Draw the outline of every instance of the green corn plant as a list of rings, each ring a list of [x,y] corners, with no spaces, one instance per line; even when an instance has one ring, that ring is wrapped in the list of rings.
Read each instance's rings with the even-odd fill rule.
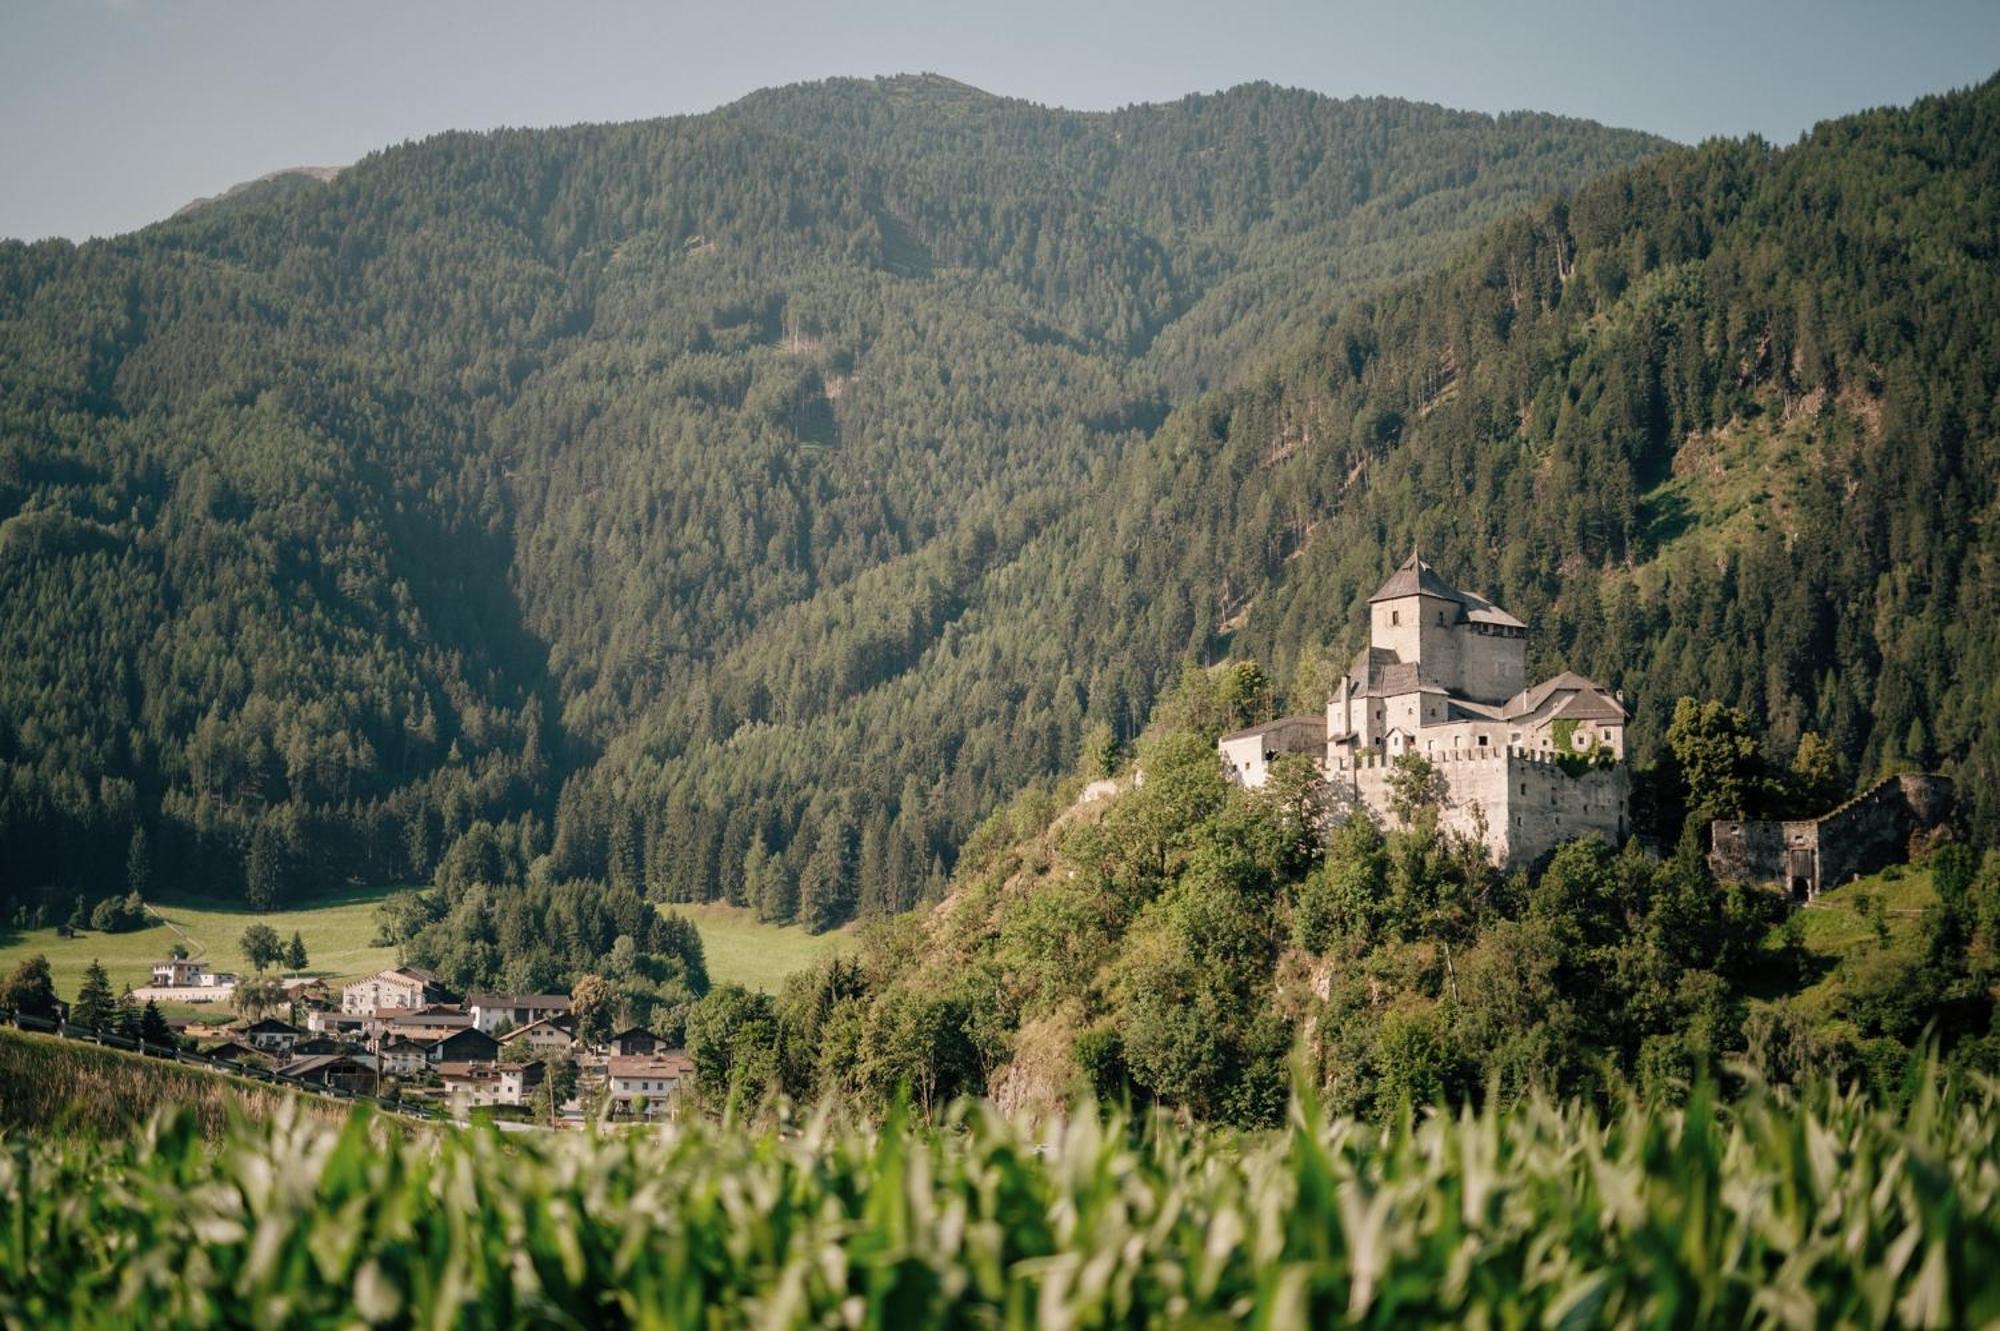
[[[1015,1124],[968,1103],[931,1126],[896,1117],[875,1128],[825,1113],[780,1129],[694,1123],[623,1135],[418,1131],[362,1114],[335,1125],[288,1105],[210,1132],[194,1113],[165,1113],[126,1137],[0,1136],[0,1323],[8,1326],[842,1328],[1397,1327],[1951,1327],[2000,1325],[2000,1092],[1931,1079],[1901,1111],[1834,1087],[1664,1109],[1633,1099],[1614,1112],[1540,1101],[1426,1114],[1395,1130],[1328,1116],[1302,1099],[1284,1132],[1244,1135],[1080,1113],[1064,1122]]]

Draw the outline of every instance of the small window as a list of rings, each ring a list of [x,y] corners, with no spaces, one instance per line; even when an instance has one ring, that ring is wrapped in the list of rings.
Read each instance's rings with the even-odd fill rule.
[[[1390,614],[1392,626],[1400,626],[1400,611],[1391,610]]]
[[[1488,744],[1488,737],[1484,734],[1477,735],[1477,745],[1485,748]]]
[[[1440,609],[1437,613],[1437,623],[1441,626],[1445,624],[1445,612]]]

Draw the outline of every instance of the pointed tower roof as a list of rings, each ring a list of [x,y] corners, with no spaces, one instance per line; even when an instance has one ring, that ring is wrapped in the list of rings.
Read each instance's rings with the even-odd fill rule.
[[[1369,599],[1370,603],[1419,595],[1425,595],[1463,603],[1466,598],[1438,575],[1434,569],[1414,550],[1409,557]]]

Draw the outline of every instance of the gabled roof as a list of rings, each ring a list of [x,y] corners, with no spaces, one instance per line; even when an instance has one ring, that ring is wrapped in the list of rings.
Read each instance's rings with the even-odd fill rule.
[[[568,1012],[560,1013],[531,1022],[514,1029],[508,1036],[509,1041],[531,1034],[553,1031],[574,1041],[575,1036]]]
[[[523,1073],[530,1069],[540,1069],[543,1065],[536,1060],[520,1063],[446,1062],[438,1064],[436,1071],[441,1080],[492,1080],[508,1073]]]
[[[288,1022],[272,1017],[266,1017],[248,1025],[244,1029],[246,1033],[279,1033],[302,1034],[301,1029]]]
[[[1552,715],[1552,719],[1623,721],[1626,717],[1625,710],[1612,699],[1597,689],[1576,693],[1559,706]]]
[[[1370,604],[1382,601],[1418,595],[1426,595],[1457,602],[1464,602],[1466,598],[1437,574],[1434,569],[1414,551],[1369,600]]]
[[[1500,607],[1475,594],[1460,592],[1460,598],[1464,606],[1465,617],[1468,621],[1504,627],[1526,629],[1525,624]]]
[[[428,1047],[434,1049],[451,1042],[463,1040],[471,1036],[477,1041],[483,1041],[497,1049],[500,1042],[494,1037],[473,1027],[464,1027],[452,1031],[448,1034],[428,1042]]]
[[[1221,736],[1219,742],[1225,742],[1292,729],[1317,730],[1323,739],[1325,719],[1323,714],[1297,714],[1283,717]]]
[[[1508,719],[1522,718],[1537,712],[1555,695],[1562,692],[1571,692],[1580,696],[1565,700],[1560,713],[1580,719],[1624,719],[1628,714],[1602,686],[1574,672],[1564,671],[1517,695],[1504,707]],[[1588,713],[1567,711],[1571,705],[1598,709]]]

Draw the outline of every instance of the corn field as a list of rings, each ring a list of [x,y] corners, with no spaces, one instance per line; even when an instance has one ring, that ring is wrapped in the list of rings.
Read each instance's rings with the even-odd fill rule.
[[[621,1137],[477,1131],[416,1138],[364,1114],[337,1128],[286,1109],[211,1139],[184,1113],[117,1140],[0,1137],[0,1321],[11,1327],[116,1326],[986,1327],[1249,1326],[1697,1327],[1988,1326],[2000,1324],[2000,1105],[1992,1087],[1931,1087],[1901,1113],[1828,1089],[1789,1105],[1772,1099],[1611,1114],[1542,1103],[1428,1119],[1393,1133],[1296,1107],[1289,1131],[1242,1137],[1081,1119],[1032,1131],[966,1106],[941,1128],[840,1126],[821,1118],[786,1133],[700,1125]]]

